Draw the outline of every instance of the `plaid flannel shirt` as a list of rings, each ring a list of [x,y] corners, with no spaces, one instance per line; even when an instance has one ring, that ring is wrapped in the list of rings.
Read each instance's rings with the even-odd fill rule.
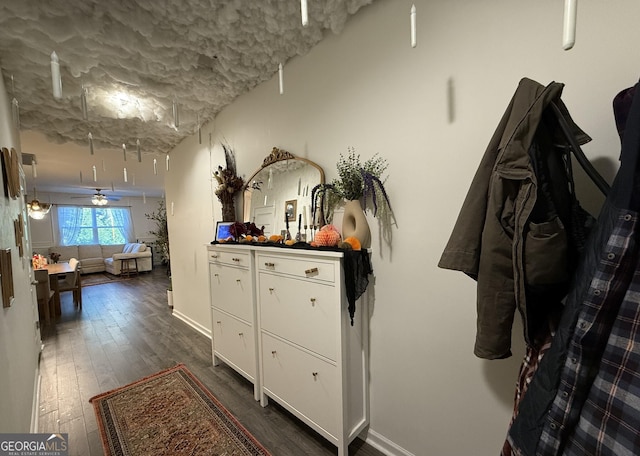
[[[599,455],[631,456],[640,454],[640,373],[637,369],[640,365],[640,260],[637,260],[632,281],[624,297],[609,335],[598,373],[592,385],[581,412],[579,421],[573,435],[568,440],[564,453],[568,456]]]
[[[626,362],[634,349],[632,344],[625,344],[620,359],[606,359],[607,355],[620,351],[620,341],[612,334],[612,328],[624,299],[635,299],[637,306],[640,295],[631,293],[630,283],[635,271],[638,258],[635,237],[637,213],[620,209],[615,225],[602,254],[585,299],[582,303],[573,334],[569,344],[566,358],[557,392],[548,414],[536,452],[537,456],[568,455],[605,455],[638,454],[639,447],[634,448],[633,439],[619,440],[617,432],[626,429],[623,422],[617,430],[609,427],[601,419],[597,410],[589,411],[589,407],[583,407],[589,394],[589,400],[602,401],[616,401],[640,386],[640,381],[626,381],[627,389],[611,389],[601,382],[602,390],[591,389],[600,365],[600,375],[617,375],[617,369],[624,371]],[[615,451],[607,452],[605,441],[618,443],[608,445],[613,448],[624,447],[631,443],[627,453]],[[589,445],[600,450],[595,452],[586,452],[580,447],[587,445],[586,440],[593,440]],[[590,429],[587,433],[574,432],[579,421],[582,429]],[[640,402],[637,402],[635,414],[640,413]],[[640,319],[636,324],[640,330]],[[637,427],[631,429],[635,435]],[[626,337],[633,336],[630,332]]]

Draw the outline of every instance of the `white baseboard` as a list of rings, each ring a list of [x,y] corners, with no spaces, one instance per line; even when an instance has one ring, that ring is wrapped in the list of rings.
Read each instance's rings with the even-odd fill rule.
[[[34,390],[32,408],[31,420],[30,429],[30,433],[37,433],[39,425],[39,412],[40,394],[41,380],[41,376],[39,372],[39,366],[37,366],[36,371],[34,383]]]
[[[212,338],[211,331],[205,327],[189,317],[174,309],[172,313],[174,316],[187,324],[200,333],[204,335],[210,339]]]
[[[383,453],[388,456],[415,456],[414,454],[404,449],[385,437],[379,434],[374,431],[369,429],[366,434],[365,442]]]

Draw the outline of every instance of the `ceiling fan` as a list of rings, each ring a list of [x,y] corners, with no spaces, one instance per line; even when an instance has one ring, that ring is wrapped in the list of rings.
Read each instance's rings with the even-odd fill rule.
[[[119,201],[119,198],[111,196],[107,198],[107,195],[103,193],[101,188],[96,188],[96,193],[90,196],[91,202],[94,205],[99,206],[103,206],[107,205],[109,201]],[[70,197],[73,198],[89,198],[89,196],[79,196],[77,197]]]
[[[94,194],[91,199],[92,204],[99,206],[103,206],[107,204],[108,200],[107,196],[102,193],[101,194],[101,189],[96,189],[97,193]]]

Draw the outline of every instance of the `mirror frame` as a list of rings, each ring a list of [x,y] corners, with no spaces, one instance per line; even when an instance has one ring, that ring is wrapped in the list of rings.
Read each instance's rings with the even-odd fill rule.
[[[268,156],[264,158],[261,166],[247,179],[243,195],[243,218],[246,219],[247,213],[247,193],[254,179],[262,170],[275,163],[288,160],[296,160],[304,162],[310,165],[318,170],[320,174],[320,180],[319,184],[325,184],[325,177],[323,169],[316,163],[308,159],[297,156],[283,149],[274,146]],[[324,221],[324,215],[321,209],[318,215],[320,221]],[[282,205],[286,202],[282,201]]]

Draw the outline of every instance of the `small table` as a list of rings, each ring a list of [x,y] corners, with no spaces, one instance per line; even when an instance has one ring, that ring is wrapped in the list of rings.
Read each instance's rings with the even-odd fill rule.
[[[58,275],[63,274],[74,273],[74,269],[70,266],[68,262],[59,262],[61,263],[48,264],[44,267],[48,272],[49,277],[51,286],[54,291],[55,312],[58,317],[61,313],[59,285],[58,280]]]
[[[130,278],[132,274],[138,275],[139,273],[137,259],[137,257],[133,257],[129,258],[120,258],[121,264],[121,276],[126,277]],[[134,265],[132,268],[130,262],[134,260]]]

